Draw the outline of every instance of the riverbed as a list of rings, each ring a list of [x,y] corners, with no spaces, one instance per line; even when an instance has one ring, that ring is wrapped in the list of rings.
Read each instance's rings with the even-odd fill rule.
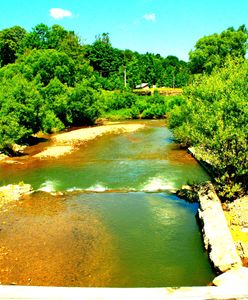
[[[144,127],[137,131],[119,134],[109,133],[80,145],[71,153],[55,159],[40,159],[34,156],[18,158],[16,164],[4,164],[0,165],[1,185],[23,181],[32,185],[36,192],[17,202],[10,203],[0,214],[0,233],[1,243],[0,266],[0,283],[5,284],[61,286],[104,287],[149,287],[203,285],[210,283],[214,276],[203,248],[201,237],[195,217],[198,204],[189,204],[172,193],[183,184],[200,182],[208,179],[207,174],[189,154],[179,148],[173,141],[171,132],[166,128],[163,121],[144,121]],[[48,145],[44,144],[33,146],[28,153],[35,153]]]

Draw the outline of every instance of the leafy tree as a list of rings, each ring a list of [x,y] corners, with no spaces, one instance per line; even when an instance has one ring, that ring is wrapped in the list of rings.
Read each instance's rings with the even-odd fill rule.
[[[47,86],[42,89],[41,88],[41,93],[43,96],[44,101],[45,99],[45,106],[44,104],[45,109],[52,111],[50,112],[48,117],[47,117],[45,122],[46,124],[46,129],[45,131],[51,130],[55,131],[55,128],[60,129],[64,128],[64,126],[70,125],[72,122],[70,114],[68,112],[68,103],[71,91],[72,90],[67,87],[67,85],[62,84],[60,80],[56,77],[55,78],[51,80]],[[54,124],[49,127],[48,125],[48,120],[52,119],[52,114],[56,119],[56,123],[61,122],[59,126]],[[50,121],[49,121],[50,124],[52,122]]]
[[[78,125],[93,124],[99,115],[100,109],[98,105],[98,101],[97,101],[99,96],[97,92],[93,88],[89,86],[86,80],[84,82],[77,84],[70,95],[67,106],[68,114],[70,114],[70,118],[73,124]]]
[[[206,72],[206,73],[210,74],[215,67],[221,67],[225,62],[227,57],[240,57],[244,58],[247,50],[247,46],[248,32],[245,26],[243,25],[236,30],[232,26],[220,34],[215,33],[215,34],[201,38],[197,42],[194,50],[189,52],[190,64],[190,69],[193,74]]]
[[[52,49],[42,50],[32,50],[29,54],[28,52],[24,55],[18,60],[22,67],[22,72],[25,77],[30,80],[34,80],[35,79],[41,82],[45,86],[49,84],[50,80],[56,77],[63,83],[65,83],[71,86],[75,85],[75,76],[76,78],[75,64],[74,60],[69,57],[66,53]]]
[[[196,82],[191,86],[186,89],[185,94],[187,98],[186,104],[180,107],[176,107],[170,114],[170,126],[173,130],[176,138],[187,146],[193,145],[198,147],[204,156],[206,160],[210,161],[214,169],[214,175],[218,185],[219,195],[224,199],[231,199],[243,194],[247,191],[248,159],[247,161],[248,146],[247,142],[248,130],[248,103],[247,99],[248,91],[248,61],[240,60],[228,60],[223,68],[214,70],[211,76],[204,75]]]
[[[0,32],[0,65],[2,66],[6,65],[10,63],[14,63],[17,57],[17,54],[19,51],[22,40],[24,39],[27,34],[27,32],[22,27],[18,26],[13,26],[15,27],[8,28],[1,31]]]
[[[54,49],[61,52],[64,52],[72,58],[81,61],[84,59],[83,52],[83,47],[79,38],[73,31],[69,31],[65,29],[61,26],[56,24],[50,27],[42,23],[35,26],[32,31],[28,33],[22,41],[21,46],[20,53],[23,54],[27,49],[31,50],[36,49]]]
[[[112,72],[118,72],[120,67],[123,63],[123,58],[122,54],[120,50],[112,47],[110,43],[109,35],[105,33],[100,36],[98,36],[96,40],[92,45],[87,48],[86,54],[94,70],[98,71],[100,75],[104,77],[108,77]]]
[[[40,127],[40,118],[42,102],[41,97],[34,84],[29,82],[21,75],[18,74],[10,79],[5,79],[1,81],[0,86],[0,121],[1,125],[0,138],[1,149],[6,147],[10,148],[11,144],[29,136],[33,133],[38,131]]]
[[[23,52],[27,49],[47,49],[49,48],[48,45],[50,29],[48,26],[42,23],[40,23],[33,28],[31,32],[26,35],[25,39],[23,39],[22,44],[22,52]]]

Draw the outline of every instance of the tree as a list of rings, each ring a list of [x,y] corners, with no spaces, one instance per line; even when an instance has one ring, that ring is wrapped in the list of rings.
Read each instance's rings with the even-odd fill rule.
[[[170,114],[169,122],[176,139],[188,146],[192,145],[198,147],[204,156],[211,164],[214,170],[214,176],[218,186],[219,195],[224,199],[232,199],[247,192],[248,160],[247,158],[248,148],[247,138],[248,134],[248,103],[247,99],[248,91],[248,60],[228,60],[223,68],[214,70],[210,76],[205,75],[191,86],[186,89],[185,94],[187,99],[186,104],[180,107],[176,107]]]
[[[206,72],[206,73],[210,74],[215,67],[219,67],[223,66],[226,60],[229,56],[233,58],[238,57],[244,58],[247,50],[247,46],[248,32],[245,26],[243,25],[236,30],[232,26],[220,34],[215,33],[215,34],[201,38],[197,42],[194,50],[189,52],[190,64],[190,69],[193,74]]]
[[[82,61],[84,57],[83,52],[83,47],[78,36],[73,31],[69,31],[65,29],[61,26],[56,24],[51,27],[49,27],[41,22],[33,28],[31,32],[26,35],[21,44],[20,54],[23,54],[27,49],[31,50],[36,49],[54,49],[60,52],[64,52],[72,58]]]
[[[72,122],[70,113],[68,111],[68,103],[71,91],[71,90],[56,77],[51,79],[48,85],[42,89],[41,88],[41,93],[45,101],[44,106],[44,110],[50,110],[49,119],[51,119],[52,112],[56,120],[57,126],[53,125],[49,127],[47,123],[47,118],[46,116],[45,127],[43,122],[43,126],[46,132],[53,131],[58,125],[60,122],[59,128],[61,129],[71,124]]]
[[[37,50],[35,49],[30,52],[26,52],[17,62],[21,65],[22,73],[28,80],[35,80],[40,83],[44,86],[48,85],[51,80],[56,77],[63,83],[65,83],[69,86],[74,86],[75,84],[76,72],[75,61],[69,57],[66,53],[62,52],[53,49],[41,50]]]
[[[100,109],[98,105],[97,101],[99,97],[98,93],[92,88],[88,84],[86,80],[84,82],[76,85],[72,92],[68,101],[67,108],[68,114],[70,114],[71,118],[73,124],[78,125],[93,124],[99,115]]]
[[[0,32],[0,65],[2,66],[6,65],[10,63],[14,63],[17,57],[18,51],[19,53],[20,46],[27,33],[22,27],[18,26],[13,26],[15,27],[8,28],[1,31]]]
[[[48,45],[50,29],[48,26],[42,23],[40,23],[33,28],[31,32],[26,35],[25,39],[23,39],[22,44],[22,52],[23,52],[27,49],[47,49],[49,48]]]
[[[42,102],[42,99],[34,84],[32,82],[28,82],[22,75],[18,74],[13,77],[14,78],[8,79],[4,78],[1,82],[0,87],[0,122],[1,126],[0,135],[0,148],[10,148],[13,143],[27,137],[36,132],[40,129],[40,118]]]
[[[120,67],[123,65],[123,57],[122,52],[118,49],[112,47],[110,42],[109,35],[105,33],[101,34],[103,35],[98,36],[94,43],[90,46],[88,46],[86,53],[87,58],[90,60],[90,63],[94,70],[99,72],[100,75],[104,77],[108,77],[110,76],[112,72],[118,72]]]

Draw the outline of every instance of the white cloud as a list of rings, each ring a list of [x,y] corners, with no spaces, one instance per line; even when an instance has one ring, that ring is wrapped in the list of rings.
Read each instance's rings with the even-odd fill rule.
[[[62,8],[53,8],[51,9],[50,10],[50,16],[55,19],[61,19],[65,17],[72,17],[72,12],[68,10],[60,9]]]
[[[146,20],[149,21],[155,21],[156,19],[156,14],[155,13],[151,13],[150,14],[146,14],[142,17]]]

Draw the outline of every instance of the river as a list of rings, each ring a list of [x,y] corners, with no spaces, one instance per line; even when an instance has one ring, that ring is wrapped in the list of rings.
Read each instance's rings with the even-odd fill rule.
[[[195,216],[197,211],[197,204],[190,204],[176,197],[173,192],[183,184],[201,182],[209,177],[193,158],[173,142],[172,134],[164,125],[164,121],[145,121],[146,127],[139,131],[120,135],[108,134],[80,146],[78,150],[62,158],[45,160],[20,158],[18,164],[0,166],[1,184],[16,183],[23,181],[32,185],[36,192],[15,203],[11,203],[0,214],[0,283],[5,284],[61,286],[100,287],[150,287],[207,285],[214,277],[202,244],[201,237]],[[42,146],[38,145],[31,147],[31,152]]]

